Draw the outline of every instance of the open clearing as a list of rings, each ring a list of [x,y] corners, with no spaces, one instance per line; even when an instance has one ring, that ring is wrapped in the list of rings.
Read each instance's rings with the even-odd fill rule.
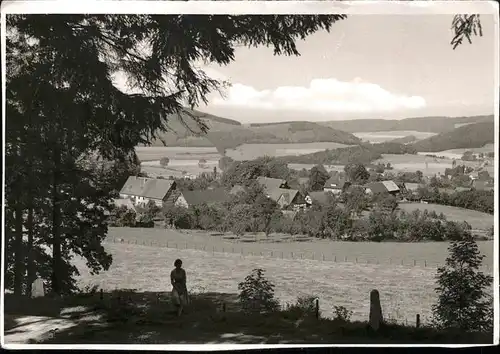
[[[403,321],[407,319],[412,322],[418,312],[423,316],[423,323],[430,313],[431,307],[435,300],[434,289],[434,275],[435,269],[431,268],[358,264],[346,263],[335,264],[328,262],[305,260],[274,259],[190,250],[180,250],[125,244],[105,244],[106,249],[113,255],[113,264],[107,272],[92,276],[85,269],[85,263],[76,261],[82,274],[78,280],[81,285],[97,285],[104,290],[123,289],[134,289],[138,291],[170,291],[169,272],[176,257],[183,259],[188,278],[188,287],[192,291],[227,293],[238,293],[238,284],[255,268],[259,267],[266,270],[266,276],[276,284],[275,294],[282,303],[294,302],[298,296],[319,296],[321,312],[326,316],[332,316],[332,306],[344,306],[353,311],[352,319],[366,320],[369,312],[369,292],[374,288],[379,289],[385,316]]]
[[[361,139],[368,142],[373,143],[378,143],[393,140],[399,138],[401,138],[412,135],[416,137],[418,140],[427,138],[436,135],[436,133],[429,132],[409,131],[381,131],[377,132],[356,132],[352,134]]]
[[[454,221],[461,222],[465,221],[470,224],[473,230],[486,230],[494,225],[494,216],[489,214],[473,210],[466,209],[450,206],[435,204],[409,203],[399,203],[399,209],[411,212],[418,209],[422,211],[426,209],[429,211],[434,211],[438,214],[443,213],[449,221]]]
[[[314,143],[302,143],[280,144],[243,144],[234,149],[229,149],[226,151],[226,155],[238,161],[251,160],[267,155],[276,157],[285,156],[294,156],[308,154],[326,150],[327,149],[332,149],[341,148],[349,146],[344,144],[329,142],[318,142]]]

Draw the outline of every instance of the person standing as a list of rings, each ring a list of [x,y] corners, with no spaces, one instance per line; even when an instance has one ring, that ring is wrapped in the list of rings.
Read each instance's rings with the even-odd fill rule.
[[[174,263],[174,268],[170,274],[172,287],[173,285],[172,296],[173,302],[177,308],[177,315],[180,316],[184,308],[188,302],[188,298],[186,282],[186,273],[182,266],[182,260],[178,259]]]

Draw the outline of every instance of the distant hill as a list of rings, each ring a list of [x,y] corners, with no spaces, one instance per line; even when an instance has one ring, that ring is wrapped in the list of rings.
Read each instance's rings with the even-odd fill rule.
[[[288,156],[278,157],[277,159],[286,163],[307,164],[339,164],[358,163],[367,164],[382,157],[382,154],[416,154],[417,151],[410,145],[406,145],[392,142],[384,142],[375,144],[365,143],[360,145],[321,151],[309,154],[294,156]]]
[[[487,122],[494,123],[494,115],[481,115],[483,116],[459,117],[430,117],[408,118],[400,120],[368,119],[347,120],[322,122],[320,124],[336,129],[340,129],[344,131],[353,133],[358,132],[396,131],[414,131],[440,133],[451,131],[460,125],[474,123]]]
[[[349,133],[321,125],[317,123],[309,122],[271,123],[264,126],[243,126],[239,122],[196,111],[191,111],[192,114],[199,118],[210,128],[207,134],[203,134],[197,125],[194,119],[187,114],[182,115],[183,123],[178,116],[172,115],[169,119],[170,132],[161,135],[161,139],[154,142],[153,146],[163,146],[162,140],[168,146],[192,146],[196,147],[215,146],[220,152],[243,144],[296,143],[331,142],[352,145],[361,143],[360,139]],[[186,126],[192,130],[191,132]]]
[[[494,143],[494,122],[482,122],[478,123],[465,125],[448,132],[439,134],[416,142],[410,145],[417,151],[422,152],[435,152],[453,149],[466,148],[478,148],[490,143]]]

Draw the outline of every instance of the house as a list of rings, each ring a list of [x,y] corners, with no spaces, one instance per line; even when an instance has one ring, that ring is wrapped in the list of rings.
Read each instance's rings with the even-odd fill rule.
[[[176,188],[176,184],[174,180],[146,178],[134,176],[130,176],[125,183],[119,194],[121,199],[130,199],[136,205],[145,205],[152,200],[159,207],[163,206],[163,203],[167,201],[172,192]]]
[[[213,188],[215,189],[200,190],[190,191],[188,190],[179,192],[177,197],[174,203],[175,206],[187,208],[191,206],[198,206],[203,204],[210,205],[217,203],[222,203],[228,201],[231,195],[223,188]]]
[[[290,206],[294,209],[306,208],[307,204],[306,199],[298,190],[292,189],[276,188],[266,192],[267,196],[278,204],[280,208],[285,208]]]
[[[309,196],[305,199],[309,201],[309,204],[326,205],[328,204],[332,194],[331,192],[323,191],[312,191],[314,192],[309,192]]]
[[[269,191],[275,189],[281,188],[284,189],[288,189],[289,187],[286,180],[273,178],[265,177],[259,177],[258,176],[257,181],[260,185],[264,187],[264,189]]]
[[[405,189],[407,193],[414,194],[414,195],[417,194],[418,190],[422,185],[418,183],[404,183],[404,189]]]
[[[400,193],[400,189],[394,181],[382,181],[378,182],[373,182],[366,185],[366,192],[369,194],[384,194],[386,193],[392,195],[396,195]]]
[[[485,181],[477,180],[473,180],[472,184],[472,188],[478,191],[490,191],[494,190],[494,186],[492,181]]]
[[[331,192],[335,194],[339,194],[342,193],[345,188],[349,186],[350,183],[345,181],[347,179],[337,176],[329,178],[326,182],[324,186],[323,191],[327,192]]]

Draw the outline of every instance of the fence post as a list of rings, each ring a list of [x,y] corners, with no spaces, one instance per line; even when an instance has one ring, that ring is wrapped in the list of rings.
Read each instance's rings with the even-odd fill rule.
[[[420,314],[417,314],[416,317],[416,328],[419,328],[420,326]]]
[[[334,262],[336,262],[337,261],[336,256],[335,254],[334,258]]]
[[[103,300],[103,289],[100,289],[100,300]]]
[[[344,262],[347,262],[347,256],[344,257]]]
[[[416,260],[414,260],[414,266],[416,266]]]
[[[319,319],[319,298],[316,298],[315,303],[315,311],[316,319]]]
[[[322,256],[323,261],[325,261],[325,257],[323,253]]]
[[[215,246],[211,247],[213,248],[213,253],[215,253]]]
[[[428,261],[424,260],[424,267],[427,267],[427,262]]]
[[[169,244],[167,239],[167,242],[166,247],[169,248]]]
[[[291,252],[291,258],[294,259],[294,252]]]
[[[283,260],[283,250],[281,253],[281,257]]]
[[[274,253],[275,252],[271,251],[271,257],[274,257]]]
[[[358,258],[356,256],[355,263],[358,263]]]
[[[179,244],[175,243],[175,248],[178,249],[178,245]]]
[[[223,306],[223,311],[225,314],[226,310],[226,304],[224,301]]]

